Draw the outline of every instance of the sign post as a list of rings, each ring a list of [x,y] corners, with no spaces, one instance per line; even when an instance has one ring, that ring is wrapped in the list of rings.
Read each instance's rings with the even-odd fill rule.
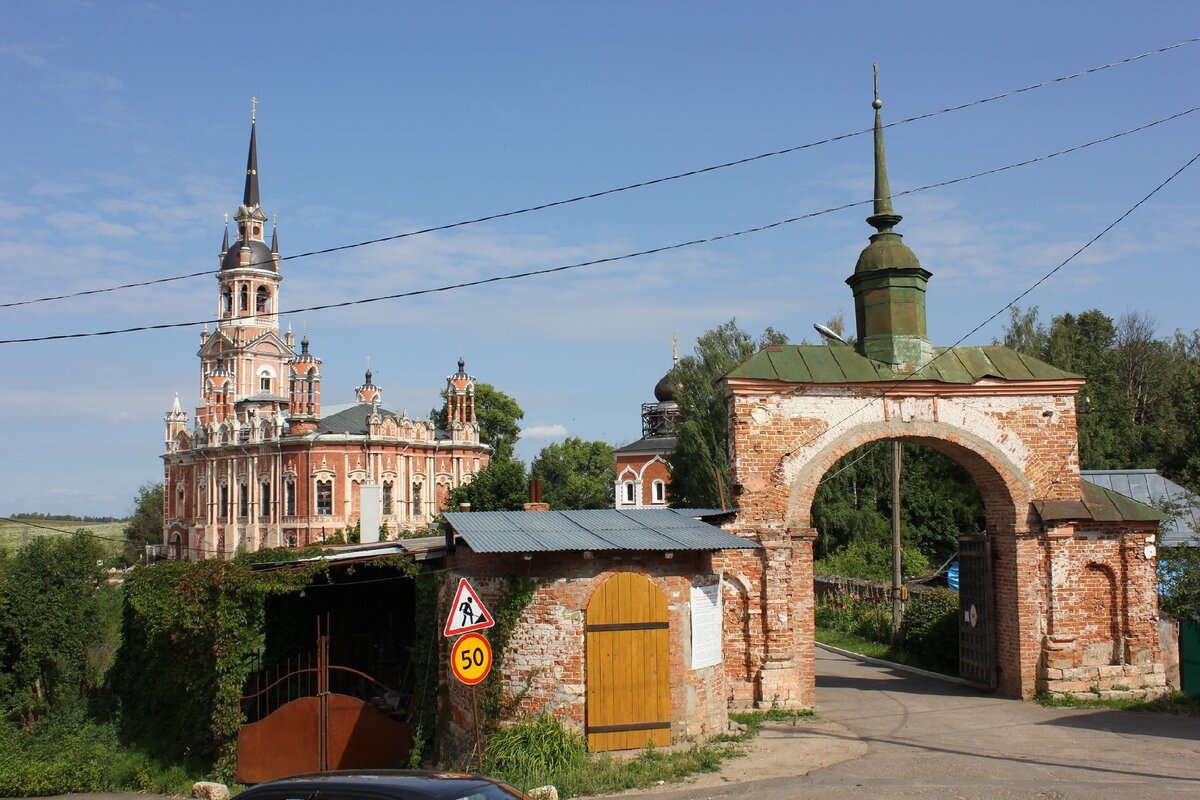
[[[489,641],[477,632],[494,626],[495,620],[466,578],[461,578],[453,600],[443,633],[445,637],[461,636],[453,644],[450,655],[451,669],[455,677],[463,684],[471,687],[472,710],[476,742],[475,746],[480,774],[483,772],[483,751],[480,732],[477,693],[477,685],[485,679],[489,673],[493,662],[493,652]]]

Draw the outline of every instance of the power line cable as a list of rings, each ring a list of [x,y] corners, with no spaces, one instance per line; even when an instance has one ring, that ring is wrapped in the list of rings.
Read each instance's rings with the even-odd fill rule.
[[[714,172],[841,141],[873,132],[872,127],[705,167],[522,208],[358,242],[283,256],[280,261],[294,260],[338,252],[535,212]],[[986,104],[1096,73],[1180,48],[1200,41],[1200,37],[1194,37],[1177,43],[1105,64],[986,97],[931,111],[883,125],[885,129],[920,121]],[[0,309],[54,301],[168,283],[218,273],[211,269],[186,274],[12,302],[0,303]],[[247,267],[273,265],[273,260],[252,262]]]
[[[1153,189],[1066,258],[1010,301],[973,328],[947,348],[942,349],[918,371],[905,375],[888,385],[876,390],[877,397],[870,399],[832,425],[781,455],[775,469],[781,468],[785,460],[823,436],[857,416],[887,394],[908,381],[923,379],[926,368],[961,344],[1019,302],[1121,223],[1200,158],[1200,151]]]
[[[419,296],[556,273],[643,257],[762,232],[786,225],[875,202],[873,198],[843,204],[746,229],[647,249],[624,254],[553,267],[454,283],[436,287],[290,309],[266,317],[314,312]],[[1006,165],[894,193],[893,198],[949,186],[1035,164],[1128,136],[1183,117],[1200,110],[1198,106],[1142,125],[1081,144]],[[0,339],[0,345],[17,344],[118,335],[136,332],[181,328],[220,323],[221,318],[154,324],[108,330],[5,339]]]

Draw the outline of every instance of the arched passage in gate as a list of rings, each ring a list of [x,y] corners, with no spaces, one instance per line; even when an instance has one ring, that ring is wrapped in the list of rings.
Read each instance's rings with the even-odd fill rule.
[[[973,479],[984,502],[988,540],[968,547],[964,554],[964,603],[978,607],[969,630],[978,634],[968,650],[986,652],[964,658],[964,676],[990,687],[999,681],[1003,692],[1020,694],[1022,655],[1030,649],[1021,639],[1022,626],[1032,620],[1022,620],[1021,588],[1018,576],[1016,538],[1035,529],[1036,519],[1032,504],[1034,490],[1028,477],[1000,447],[956,426],[932,421],[867,422],[826,440],[820,447],[781,463],[784,473],[792,476],[788,491],[786,528],[799,534],[807,557],[801,558],[807,568],[793,581],[793,602],[805,639],[797,643],[802,651],[811,652],[812,621],[815,604],[812,581],[812,544],[818,533],[812,522],[812,505],[817,490],[826,474],[842,457],[865,445],[890,440],[921,445],[942,453],[961,466]],[[966,578],[968,562],[979,571]]]

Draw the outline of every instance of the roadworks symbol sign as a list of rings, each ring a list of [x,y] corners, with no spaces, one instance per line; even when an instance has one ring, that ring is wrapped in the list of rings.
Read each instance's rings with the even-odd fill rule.
[[[447,638],[492,627],[496,622],[466,578],[461,578],[443,632]]]

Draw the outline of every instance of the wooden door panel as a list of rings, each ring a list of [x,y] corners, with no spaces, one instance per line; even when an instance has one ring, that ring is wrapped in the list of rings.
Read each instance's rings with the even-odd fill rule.
[[[586,641],[587,673],[587,727],[589,747],[593,752],[640,748],[652,743],[656,746],[670,745],[669,628],[665,595],[649,579],[634,573],[619,573],[606,580],[593,596],[587,610]]]

